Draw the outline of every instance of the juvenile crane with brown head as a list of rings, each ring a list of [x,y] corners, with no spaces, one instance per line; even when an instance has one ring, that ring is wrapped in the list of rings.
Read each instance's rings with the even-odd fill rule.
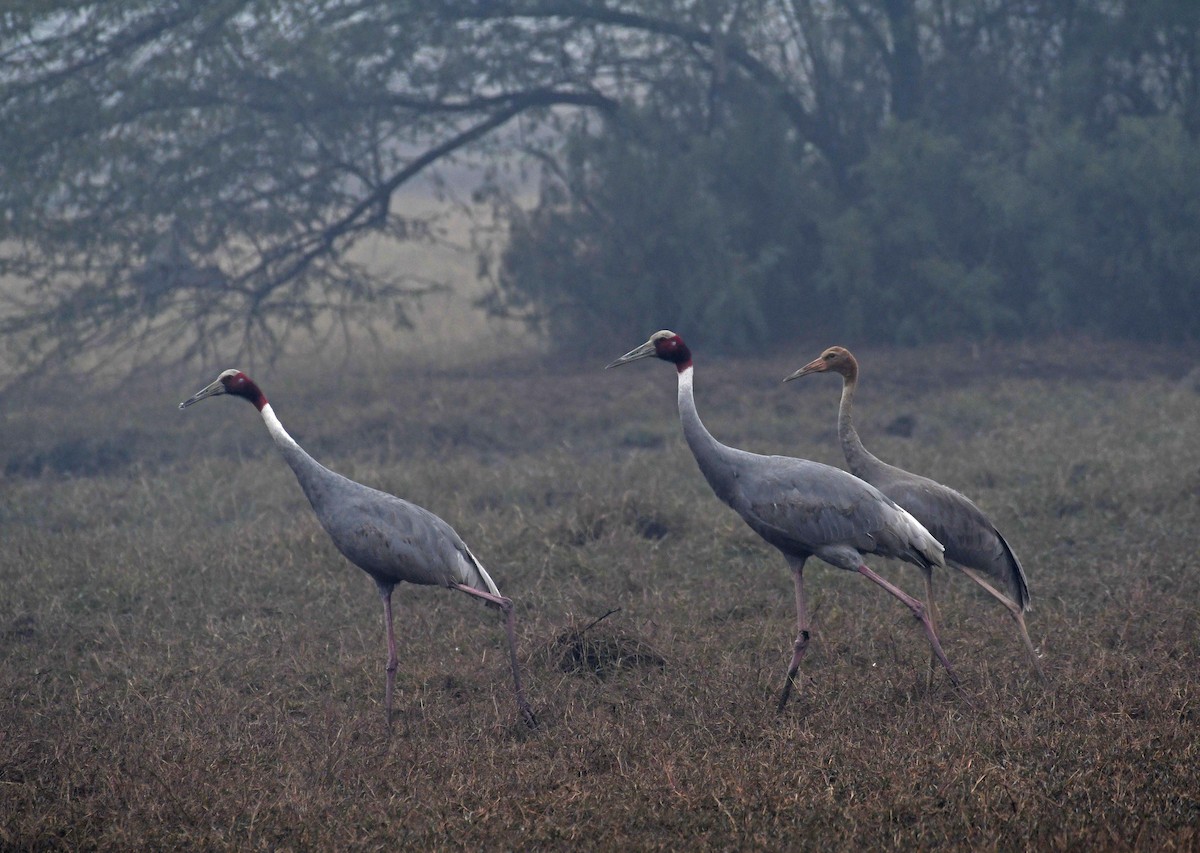
[[[1007,540],[976,504],[958,491],[932,480],[885,463],[866,450],[852,422],[852,408],[859,375],[858,361],[847,348],[836,346],[827,349],[817,358],[786,377],[785,382],[816,373],[833,373],[842,376],[843,386],[838,419],[838,435],[849,468],[855,475],[871,484],[908,511],[945,546],[945,562],[969,577],[1004,605],[1015,621],[1033,667],[1040,679],[1046,678],[1026,626],[1024,614],[1029,608],[1030,594],[1024,569]],[[936,618],[931,573],[926,571],[926,598],[932,615]],[[1006,592],[997,589],[994,583],[1002,586]]]
[[[647,342],[609,364],[609,368],[652,357],[675,364],[678,380],[678,407],[685,438],[707,482],[719,498],[737,512],[758,535],[781,552],[791,568],[794,578],[798,631],[778,707],[782,710],[787,702],[811,635],[802,571],[809,557],[815,556],[836,567],[862,574],[904,603],[921,623],[933,652],[957,687],[958,679],[943,652],[935,628],[923,604],[871,570],[863,560],[864,553],[899,558],[926,569],[943,564],[942,546],[908,513],[875,488],[844,471],[804,459],[750,453],[721,444],[706,429],[698,416],[693,393],[693,362],[690,350],[679,335],[664,329],[654,334]]]

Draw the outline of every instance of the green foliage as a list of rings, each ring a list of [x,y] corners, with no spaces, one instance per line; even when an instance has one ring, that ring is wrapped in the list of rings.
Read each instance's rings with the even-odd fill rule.
[[[1175,118],[1125,119],[1107,139],[1092,142],[1075,127],[1048,137],[1031,153],[1028,168],[1028,196],[1007,213],[1028,223],[1032,257],[1037,275],[1040,314],[1052,328],[1091,328],[1122,336],[1194,340],[1200,337],[1200,242],[1194,238],[1200,233],[1200,141],[1186,133]]]
[[[854,173],[855,199],[838,202],[809,166],[765,125],[742,116],[735,127],[699,140],[663,132],[664,121],[577,139],[575,180],[550,183],[552,192],[515,228],[500,286],[526,308],[554,308],[536,315],[572,345],[638,337],[659,326],[701,330],[711,341],[733,349],[825,328],[851,338],[908,343],[954,338],[1007,337],[1076,329],[1125,337],[1194,340],[1200,336],[1200,144],[1172,117],[1124,118],[1110,134],[1095,139],[1077,125],[1045,124],[1026,148],[1027,130],[999,120],[989,126],[989,148],[968,147],[958,136],[909,122],[893,125],[880,134]]]
[[[868,337],[908,342],[958,336],[1015,336],[1023,333],[1083,329],[1120,336],[1188,340],[1200,338],[1200,226],[1200,144],[1174,118],[1123,119],[1111,135],[1095,141],[1076,126],[1046,125],[1027,155],[1012,156],[1011,127],[993,124],[994,147],[984,151],[967,150],[955,137],[905,125],[883,134],[860,169],[863,198],[828,225],[823,282],[847,301],[846,327]]]
[[[1014,331],[1019,314],[1003,301],[1001,276],[993,265],[994,229],[990,228],[977,165],[958,139],[907,123],[894,126],[880,136],[857,173],[862,198],[826,224],[822,286],[835,295],[843,310],[842,325],[851,336],[910,343],[965,334],[985,335]]]
[[[501,294],[576,347],[616,336],[626,340],[658,325],[689,329],[729,348],[745,347],[825,328],[851,338],[911,343],[938,339],[1008,337],[1079,328],[1123,337],[1200,338],[1200,199],[1195,80],[1177,70],[1196,60],[1196,14],[1181,4],[1083,4],[1076,18],[1053,6],[1046,17],[1026,17],[1015,9],[992,18],[981,4],[965,4],[954,18],[922,20],[940,37],[943,50],[889,58],[890,98],[903,99],[909,120],[898,121],[860,106],[882,96],[862,30],[907,25],[905,14],[924,14],[914,5],[899,3],[853,11],[841,3],[802,23],[852,50],[835,59],[813,47],[815,118],[839,129],[835,151],[811,142],[817,137],[753,84],[714,86],[702,75],[674,74],[671,100],[651,92],[622,124],[572,137],[570,172],[552,175],[535,211],[514,214],[514,237],[498,284]]]
[[[821,311],[801,286],[816,267],[817,253],[811,172],[776,111],[747,97],[728,122],[704,134],[675,112],[661,108],[629,109],[598,133],[581,132],[572,138],[565,170],[545,176],[540,201],[531,212],[511,211],[512,234],[497,281],[506,311],[530,311],[555,341],[570,341],[569,347],[611,348],[611,340],[635,340],[662,326],[693,330],[694,339],[721,349],[744,348],[766,336],[783,335],[803,326]]]
[[[0,18],[0,322],[7,356],[21,368],[91,364],[119,355],[146,361],[233,351],[277,354],[288,341],[404,324],[411,298],[438,284],[405,271],[378,272],[352,251],[366,237],[435,240],[437,227],[398,204],[397,191],[434,165],[462,158],[500,174],[536,158],[548,167],[539,206],[524,213],[508,202],[513,244],[499,271],[493,308],[525,314],[577,347],[658,324],[694,328],[700,341],[732,348],[821,328],[891,340],[1020,334],[1050,328],[1087,328],[1122,334],[1194,338],[1196,142],[1200,120],[1200,10],[1187,0],[926,3],[918,0],[747,0],[729,7],[690,0],[631,0],[619,4],[558,2],[322,3],[311,0],[131,0],[106,4],[50,0],[17,4]]]

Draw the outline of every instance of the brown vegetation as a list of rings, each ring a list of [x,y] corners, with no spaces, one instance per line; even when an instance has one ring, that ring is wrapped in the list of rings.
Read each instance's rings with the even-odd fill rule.
[[[456,526],[515,602],[530,696],[543,725],[531,733],[518,722],[505,669],[502,628],[491,611],[438,589],[398,588],[397,725],[388,738],[382,711],[384,643],[373,585],[333,550],[250,407],[226,400],[181,415],[173,406],[213,377],[206,374],[131,384],[104,399],[60,392],[4,401],[0,487],[0,848],[460,848],[721,848],[1196,849],[1200,844],[1200,393],[1178,382],[1194,365],[1180,354],[1076,344],[1013,349],[888,351],[857,346],[866,381],[858,405],[859,430],[880,457],[962,488],[992,515],[1022,556],[1035,596],[1029,630],[1044,650],[1049,688],[1033,678],[1005,612],[963,579],[942,576],[944,646],[966,684],[960,697],[939,673],[926,693],[927,646],[906,610],[859,578],[814,563],[809,584],[815,631],[799,699],[780,715],[773,708],[794,633],[790,577],[783,563],[709,493],[679,435],[671,370],[655,363],[627,373],[514,362],[467,370],[391,367],[315,377],[260,370],[258,378],[294,437],[332,468],[430,507]],[[832,341],[812,341],[789,356],[734,362],[697,361],[697,403],[713,433],[736,446],[839,463],[834,383],[782,386],[779,380]],[[921,584],[907,565],[881,567],[912,592]],[[885,430],[897,417],[911,418],[911,438]],[[614,341],[614,357],[639,341]]]

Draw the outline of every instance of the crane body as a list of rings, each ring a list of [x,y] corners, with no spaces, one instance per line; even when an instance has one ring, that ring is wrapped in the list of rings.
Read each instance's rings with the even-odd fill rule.
[[[389,655],[386,671],[385,713],[390,724],[397,658],[391,597],[395,585],[404,582],[457,589],[500,608],[505,617],[510,660],[518,707],[523,720],[531,726],[537,723],[523,691],[516,652],[513,604],[501,594],[493,579],[450,524],[426,509],[390,494],[350,480],[318,463],[288,434],[259,387],[240,370],[226,370],[218,379],[179,405],[182,409],[210,396],[229,394],[249,400],[258,410],[276,446],[293,471],[316,516],[337,549],[374,580],[383,603]]]
[[[943,652],[935,628],[923,604],[871,570],[863,560],[864,553],[899,558],[929,570],[943,563],[942,546],[918,521],[875,488],[845,471],[804,459],[750,453],[721,444],[705,428],[695,406],[693,384],[694,370],[690,351],[678,335],[666,329],[655,333],[646,343],[611,363],[610,368],[653,356],[677,365],[678,407],[685,438],[702,473],[716,495],[739,514],[756,533],[783,554],[794,575],[798,632],[778,708],[785,707],[810,637],[803,571],[806,561],[813,555],[836,567],[864,575],[904,603],[920,621],[934,654],[957,686],[958,678]]]
[[[1024,614],[1029,608],[1031,599],[1025,571],[1011,546],[983,511],[967,496],[941,483],[881,461],[866,449],[853,423],[852,412],[859,371],[857,359],[845,347],[830,347],[819,357],[786,377],[785,382],[816,373],[833,372],[843,377],[843,387],[838,416],[838,436],[849,468],[857,476],[874,486],[917,518],[945,546],[945,562],[969,577],[1004,605],[1016,623],[1032,665],[1040,678],[1045,678],[1038,655],[1029,636]],[[931,576],[927,575],[927,602],[936,617]]]

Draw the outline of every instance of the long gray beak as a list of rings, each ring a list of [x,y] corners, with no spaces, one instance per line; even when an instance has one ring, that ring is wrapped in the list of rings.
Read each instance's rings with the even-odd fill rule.
[[[205,398],[226,393],[226,389],[220,380],[218,379],[186,400],[179,404],[179,409],[183,409]]]
[[[825,363],[819,358],[795,371],[786,377],[782,382],[788,382],[803,377],[812,373],[823,372],[826,370]]]
[[[648,357],[656,356],[657,354],[653,339],[645,343],[610,363],[604,369],[608,369]]]

